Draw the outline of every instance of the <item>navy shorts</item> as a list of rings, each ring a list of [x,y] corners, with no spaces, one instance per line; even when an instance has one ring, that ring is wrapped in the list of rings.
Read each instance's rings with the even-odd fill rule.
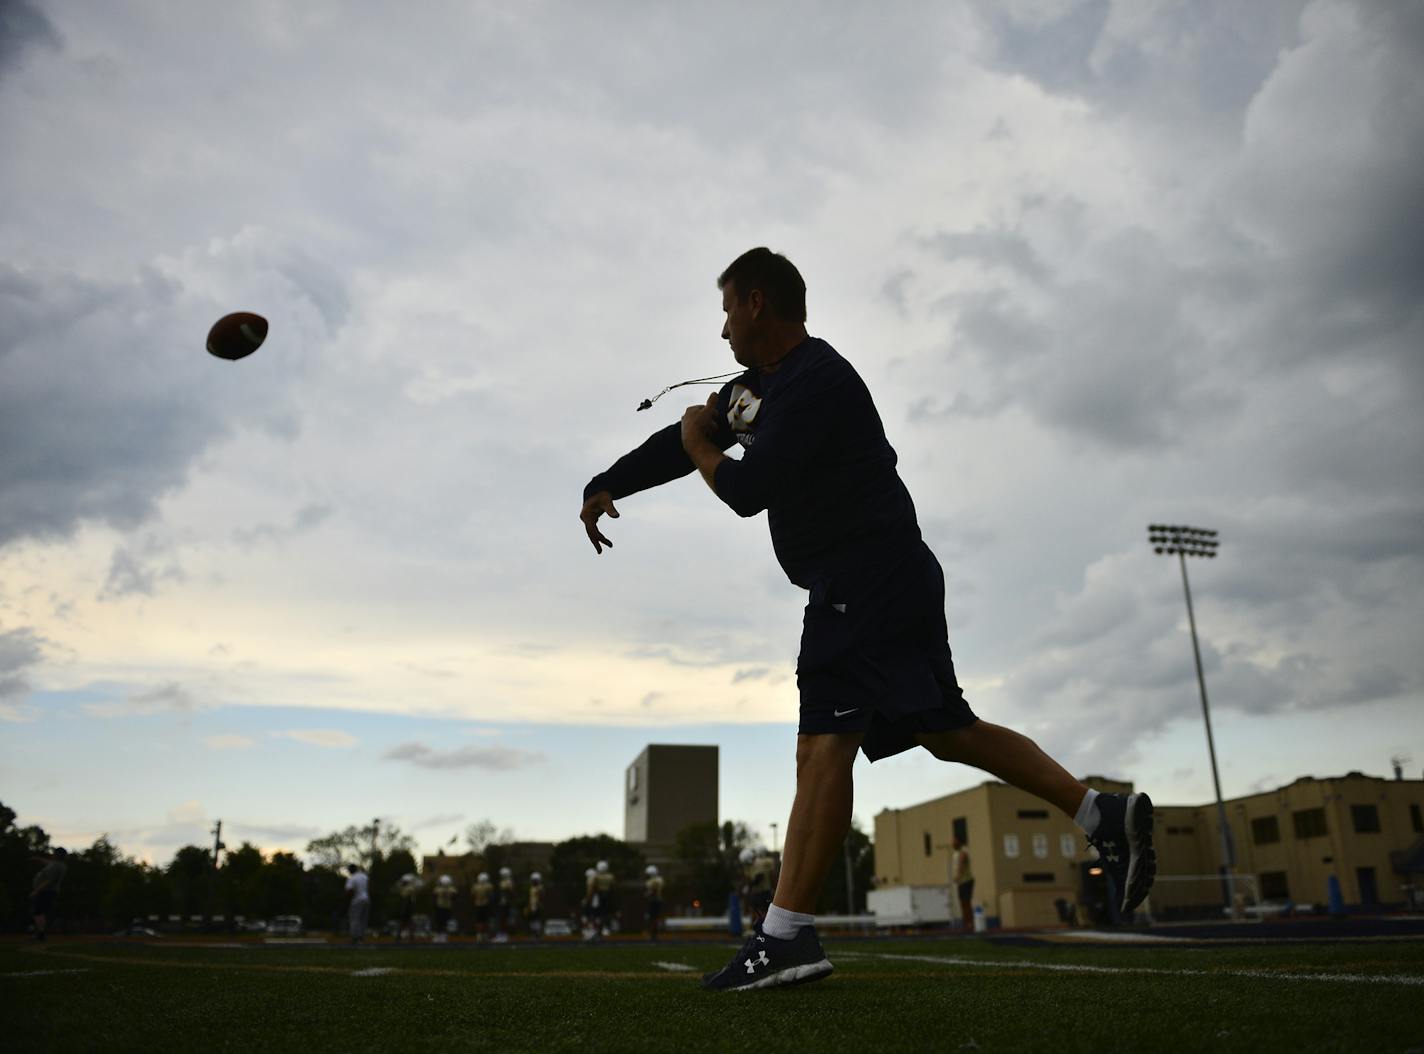
[[[862,750],[871,762],[918,746],[917,733],[956,730],[979,720],[965,700],[954,671],[944,611],[944,575],[936,557],[921,541],[893,567],[836,574],[813,584],[805,611],[797,675],[800,698],[799,735],[865,732]]]

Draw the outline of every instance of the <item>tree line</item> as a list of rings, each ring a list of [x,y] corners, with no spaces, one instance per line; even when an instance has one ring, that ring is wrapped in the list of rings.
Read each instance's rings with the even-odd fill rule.
[[[302,857],[283,851],[266,853],[246,840],[235,848],[220,847],[216,861],[213,846],[183,845],[164,866],[127,857],[105,834],[84,849],[70,849],[53,931],[115,932],[138,920],[179,918],[184,926],[234,925],[237,918],[269,920],[278,915],[298,915],[313,929],[339,928],[347,904],[344,865],[357,862],[369,873],[374,924],[398,914],[396,886],[403,874],[422,874],[415,840],[391,822],[352,825],[309,842]],[[584,894],[584,870],[605,859],[620,878],[625,898],[639,895],[646,860],[642,848],[605,835],[578,836],[552,845],[544,862],[532,864],[518,852],[511,833],[483,820],[466,831],[469,853],[445,858],[449,871],[466,872],[512,866],[522,891],[530,870],[541,870],[551,915],[574,910]],[[697,911],[705,915],[723,914],[740,881],[740,852],[754,841],[746,824],[732,822],[695,824],[678,833],[671,860],[663,862],[669,913]],[[40,865],[36,860],[56,848],[42,827],[17,825],[17,812],[0,803],[0,928],[13,933],[29,928],[29,886]],[[873,868],[869,837],[855,827],[848,838],[855,910],[862,911]],[[845,867],[833,867],[817,911],[838,913],[847,909]]]

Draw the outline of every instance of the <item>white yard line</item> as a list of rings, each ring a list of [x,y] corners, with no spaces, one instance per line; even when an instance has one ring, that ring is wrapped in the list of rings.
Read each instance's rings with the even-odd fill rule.
[[[654,961],[652,965],[661,969],[673,972],[694,972],[697,968],[693,966],[681,963],[658,961]]]
[[[1087,930],[1066,930],[1048,935],[1053,940],[1081,940],[1108,943],[1191,943],[1191,938],[1167,936],[1126,931],[1113,933]]]
[[[1414,986],[1424,986],[1424,976],[1399,974],[1359,974],[1282,972],[1258,969],[1226,969],[1218,970],[1153,968],[1149,967],[1112,967],[1083,964],[1046,963],[1029,960],[984,960],[944,956],[924,956],[883,953],[839,953],[840,958],[872,958],[877,960],[926,963],[939,965],[1029,969],[1070,973],[1156,975],[1164,976],[1233,977],[1257,979],[1365,984],[1384,984]]]
[[[0,977],[33,977],[90,972],[90,968],[70,968],[64,969],[40,970],[0,974]]]
[[[372,967],[352,972],[351,976],[356,977],[369,977],[389,975],[396,972],[395,968],[385,967]]]

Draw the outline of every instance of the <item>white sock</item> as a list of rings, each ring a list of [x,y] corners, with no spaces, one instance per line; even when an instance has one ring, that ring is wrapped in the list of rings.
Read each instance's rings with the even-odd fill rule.
[[[1100,810],[1095,802],[1099,792],[1090,788],[1085,794],[1074,818],[1074,822],[1090,837],[1095,831],[1099,823],[1101,816]]]
[[[762,930],[765,935],[778,939],[788,940],[796,937],[802,927],[810,925],[814,922],[814,915],[789,911],[772,904],[763,920]]]

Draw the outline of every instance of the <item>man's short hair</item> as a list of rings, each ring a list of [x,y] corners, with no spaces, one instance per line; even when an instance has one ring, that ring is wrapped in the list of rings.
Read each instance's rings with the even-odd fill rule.
[[[805,296],[806,286],[801,274],[788,258],[765,247],[758,247],[747,251],[733,261],[719,277],[717,283],[719,290],[731,285],[739,301],[744,300],[751,291],[760,290],[775,316],[785,321],[805,323],[807,317]]]
[[[349,873],[354,875],[356,873],[361,869],[358,864],[353,863],[347,865],[346,869]]]

